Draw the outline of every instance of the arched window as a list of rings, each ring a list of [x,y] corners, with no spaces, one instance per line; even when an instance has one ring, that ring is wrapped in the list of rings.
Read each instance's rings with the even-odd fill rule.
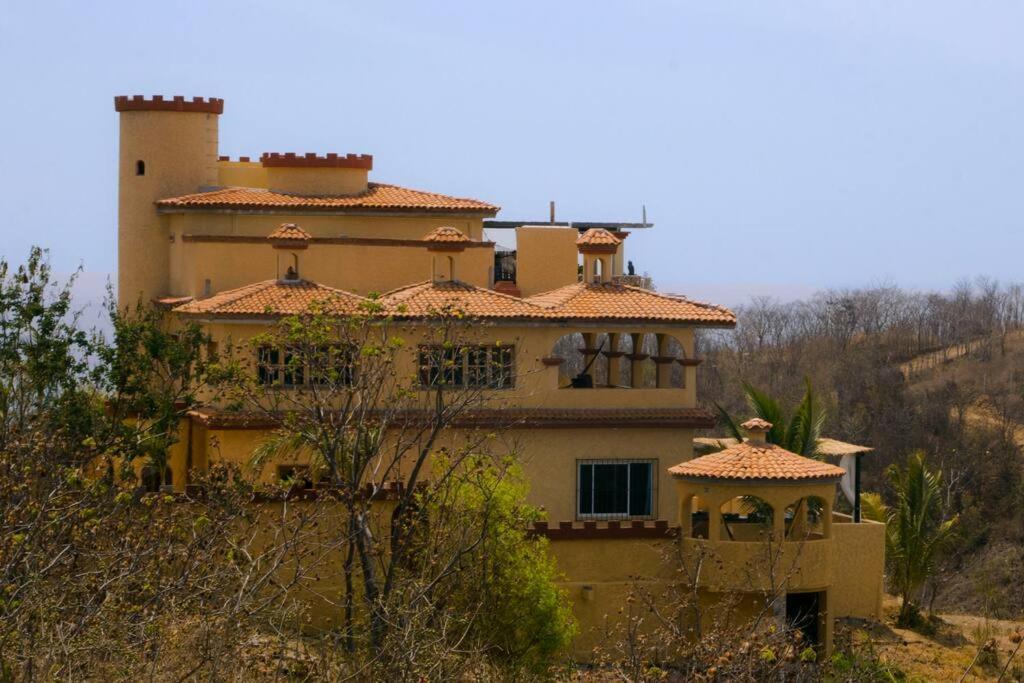
[[[600,258],[595,258],[593,264],[593,282],[600,282],[602,279],[603,265],[603,260]]]
[[[142,160],[136,160],[136,176],[145,176],[145,162]]]

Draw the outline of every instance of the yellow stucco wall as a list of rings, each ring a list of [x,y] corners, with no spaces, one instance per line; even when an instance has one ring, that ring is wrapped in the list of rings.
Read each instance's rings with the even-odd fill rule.
[[[349,195],[361,193],[367,189],[368,173],[367,169],[335,168],[271,167],[266,169],[267,185],[268,189],[279,192],[312,195]]]
[[[531,296],[577,282],[578,251],[575,243],[580,233],[573,228],[561,227],[523,226],[516,229],[517,270],[516,283],[523,296]]]
[[[868,520],[854,525],[848,515],[835,514],[832,527],[834,538],[833,548],[835,572],[833,586],[833,614],[838,617],[847,616],[879,620],[882,616],[882,598],[884,589],[885,547],[885,524]]]

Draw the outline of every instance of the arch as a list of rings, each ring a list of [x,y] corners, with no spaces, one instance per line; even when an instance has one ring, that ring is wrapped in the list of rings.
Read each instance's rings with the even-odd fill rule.
[[[797,541],[822,539],[830,537],[830,530],[831,504],[824,498],[812,495],[800,498],[788,505],[784,512],[786,540]]]
[[[719,505],[720,525],[719,541],[733,541],[752,542],[768,540],[772,537],[774,521],[774,509],[768,502],[759,497],[750,495],[735,497]]]
[[[601,282],[604,270],[604,265],[603,258],[599,257],[593,258],[593,265],[592,282]]]
[[[145,160],[137,160],[135,164],[135,174],[138,176],[144,176],[146,171],[145,164]]]

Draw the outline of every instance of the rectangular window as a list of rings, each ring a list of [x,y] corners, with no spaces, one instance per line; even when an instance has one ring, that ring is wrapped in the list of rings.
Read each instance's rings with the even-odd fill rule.
[[[326,346],[311,353],[305,363],[290,352],[268,346],[258,348],[257,365],[258,380],[261,385],[292,388],[317,384],[349,385],[353,384],[355,360],[353,350],[339,346]]]
[[[578,460],[577,491],[579,517],[598,519],[646,518],[653,516],[654,492],[654,467],[657,461],[649,460],[638,461],[624,460]]]
[[[312,384],[331,386],[350,386],[354,383],[355,367],[355,352],[351,347],[340,345],[332,345],[316,349],[311,355],[307,368],[308,382]]]
[[[458,347],[420,346],[419,351],[420,384],[425,387],[445,386],[457,388],[487,388],[500,389],[509,388],[514,385],[514,347],[495,345],[475,345]]]

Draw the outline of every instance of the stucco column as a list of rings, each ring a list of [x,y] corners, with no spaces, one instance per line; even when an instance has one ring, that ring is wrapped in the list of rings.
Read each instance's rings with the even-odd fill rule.
[[[619,343],[621,335],[617,333],[609,333],[605,351],[603,352],[607,359],[608,363],[607,386],[611,387],[619,385],[621,368],[621,358],[624,354],[619,349]]]
[[[630,334],[633,345],[633,351],[628,357],[631,362],[631,386],[634,388],[643,388],[643,363],[649,356],[642,352],[644,334]]]
[[[826,499],[823,506],[822,519],[822,534],[825,539],[831,538],[832,528],[832,503]]]
[[[773,508],[772,521],[772,533],[773,541],[777,542],[781,542],[785,540],[785,507],[777,507],[772,503]]]
[[[671,376],[674,359],[668,352],[669,335],[663,334],[656,334],[657,355],[653,359],[656,365],[656,388],[667,388],[671,386]]]
[[[799,500],[794,508],[794,518],[790,526],[789,538],[796,540],[802,539],[807,534],[808,528],[808,501],[805,497]]]
[[[722,520],[720,506],[708,500],[708,517],[709,521],[708,536],[708,540],[714,542],[720,541],[721,535],[721,528]]]
[[[678,510],[678,521],[680,529],[680,534],[681,538],[691,538],[693,535],[692,521],[693,517],[692,513],[693,497],[683,494],[681,497]]]

